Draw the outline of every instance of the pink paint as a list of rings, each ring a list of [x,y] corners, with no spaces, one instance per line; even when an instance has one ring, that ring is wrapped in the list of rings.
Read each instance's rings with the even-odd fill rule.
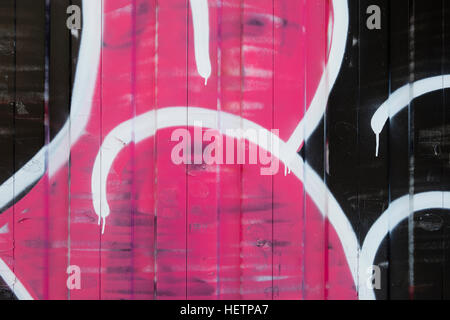
[[[304,191],[302,183],[293,175],[260,176],[260,167],[248,165],[198,166],[176,166],[169,160],[173,144],[170,140],[172,130],[166,129],[141,143],[125,148],[116,159],[109,174],[107,192],[111,213],[102,236],[92,204],[91,181],[92,166],[103,140],[109,132],[121,123],[155,108],[186,105],[225,111],[253,121],[269,129],[280,129],[280,137],[286,141],[303,116],[316,91],[327,57],[327,30],[330,8],[324,1],[227,0],[220,6],[210,0],[210,50],[212,70],[207,87],[196,70],[191,16],[187,0],[166,0],[158,2],[158,31],[156,25],[155,0],[106,0],[104,7],[104,33],[101,63],[92,110],[85,133],[71,151],[71,160],[51,179],[43,178],[28,195],[0,216],[0,225],[13,224],[15,245],[12,251],[12,232],[0,235],[0,253],[35,299],[324,299],[356,299],[351,275],[338,237]],[[68,263],[82,267],[82,290],[69,292],[66,285]],[[48,242],[44,234],[48,227]]]

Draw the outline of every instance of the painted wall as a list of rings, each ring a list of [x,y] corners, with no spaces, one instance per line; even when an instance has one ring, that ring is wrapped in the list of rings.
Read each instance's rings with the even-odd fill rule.
[[[450,170],[449,108],[450,66],[450,6],[446,1],[404,0],[82,0],[2,0],[0,7],[0,169],[0,295],[6,299],[442,299],[450,298],[449,248]],[[66,8],[73,4],[82,8],[82,29],[68,30]],[[380,29],[368,29],[367,20],[374,16],[366,10],[372,5],[380,7]],[[176,164],[177,147],[192,152],[190,160]],[[230,158],[223,164],[203,156],[217,157],[219,150]],[[379,280],[375,289],[368,286],[373,268]],[[241,136],[237,129],[265,136]],[[253,164],[250,151],[259,150]],[[239,151],[247,155],[240,163]],[[273,163],[275,171],[264,171]]]

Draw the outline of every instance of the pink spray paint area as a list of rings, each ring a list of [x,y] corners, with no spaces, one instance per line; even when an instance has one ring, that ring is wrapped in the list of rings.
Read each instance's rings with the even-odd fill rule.
[[[298,177],[292,173],[285,174],[285,165],[281,160],[278,174],[261,176],[261,164],[174,164],[170,156],[176,143],[170,138],[174,130],[184,128],[192,132],[194,128],[171,119],[158,119],[158,110],[173,110],[173,119],[185,118],[188,125],[197,114],[192,108],[216,112],[220,128],[221,114],[229,114],[249,121],[268,130],[278,129],[280,140],[287,142],[311,105],[328,61],[334,19],[332,1],[288,0],[234,0],[208,1],[211,74],[206,84],[199,72],[196,58],[192,11],[187,0],[104,0],[103,21],[100,67],[89,70],[96,79],[96,86],[85,130],[70,150],[70,159],[51,177],[46,173],[28,193],[0,216],[0,226],[9,225],[9,232],[0,234],[0,256],[33,299],[246,299],[357,299],[357,293],[341,240]],[[101,170],[100,177],[106,176],[106,197],[111,213],[99,224],[99,214],[93,206],[93,194],[103,190],[92,190],[93,168],[97,158],[105,162],[111,148],[121,148],[108,171]],[[148,123],[148,137],[135,143],[137,118],[156,110]],[[81,290],[68,290],[68,266],[79,266],[81,271]],[[103,143],[113,130],[127,121],[131,144],[117,136],[114,144]],[[244,150],[249,150],[252,143],[247,141]]]

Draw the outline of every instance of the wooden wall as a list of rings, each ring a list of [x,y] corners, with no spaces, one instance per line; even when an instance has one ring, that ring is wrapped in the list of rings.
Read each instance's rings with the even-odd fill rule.
[[[450,299],[450,101],[450,4],[444,0],[208,0],[210,75],[206,85],[196,55],[195,13],[187,0],[1,0],[0,5],[0,179],[0,275],[0,297],[4,299],[300,299]],[[170,138],[176,128],[194,134],[194,122],[213,123],[218,132],[235,127],[277,129],[282,143],[279,173],[261,176],[261,164],[174,164],[170,155],[177,141]],[[74,4],[83,8],[83,29],[76,31],[66,28],[67,7]],[[379,149],[376,157],[376,135],[372,127],[374,114],[387,103],[388,118],[379,137]],[[367,266],[379,266],[382,286],[374,292],[364,287]],[[370,30],[366,26],[370,4],[381,8],[381,30]],[[81,267],[81,289],[71,289],[66,286],[69,266]],[[110,215],[103,220],[94,204],[98,196],[100,208],[110,207]],[[106,190],[92,180],[106,178]],[[96,158],[101,165],[95,170]]]

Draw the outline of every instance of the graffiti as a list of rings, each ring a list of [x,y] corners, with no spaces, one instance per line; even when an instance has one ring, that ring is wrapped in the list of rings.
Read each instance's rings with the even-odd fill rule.
[[[376,137],[376,155],[378,158],[379,148],[379,136],[389,118],[392,118],[404,108],[408,106],[411,101],[423,95],[435,91],[450,88],[450,75],[444,75],[439,77],[427,78],[405,86],[399,89],[391,95],[387,101],[380,106],[372,118],[371,125]]]
[[[0,185],[0,240],[0,276],[15,296],[22,299],[376,299],[379,291],[386,290],[377,256],[387,238],[416,213],[427,210],[450,210],[450,196],[446,188],[407,190],[382,205],[378,215],[364,220],[363,227],[355,226],[348,205],[353,200],[332,182],[334,141],[327,131],[340,126],[360,136],[361,126],[375,133],[376,161],[389,161],[382,131],[417,99],[450,88],[450,76],[443,72],[438,76],[427,74],[371,102],[370,119],[358,120],[357,130],[350,122],[329,120],[328,115],[333,109],[366,111],[353,100],[333,103],[340,92],[350,92],[341,79],[362,63],[351,56],[362,40],[354,30],[354,18],[374,33],[385,30],[380,6],[373,5],[356,13],[352,0],[289,1],[255,0],[132,0],[83,1],[81,5],[83,25],[74,71],[69,113],[58,131],[37,153]],[[375,202],[375,195],[357,194],[357,211]],[[71,29],[80,29],[81,20],[73,6],[67,25]],[[345,157],[355,151],[343,151]]]
[[[69,276],[67,279],[67,288],[70,290],[81,290],[81,270],[79,266],[69,266],[67,269],[67,273]]]
[[[367,288],[370,290],[374,289],[379,290],[381,289],[381,271],[380,267],[376,266],[372,266],[367,269],[367,273],[369,276],[366,283],[367,284]]]

